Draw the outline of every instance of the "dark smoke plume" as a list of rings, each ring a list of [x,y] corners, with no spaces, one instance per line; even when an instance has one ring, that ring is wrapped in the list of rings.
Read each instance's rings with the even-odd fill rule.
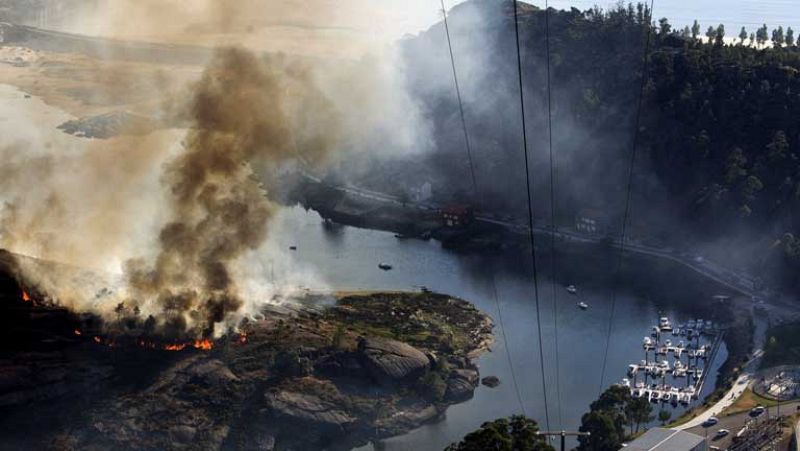
[[[274,207],[263,187],[253,176],[253,167],[273,166],[295,158],[299,152],[306,158],[319,159],[330,147],[333,133],[325,126],[335,124],[333,120],[324,121],[310,136],[296,136],[293,111],[308,100],[293,100],[292,92],[301,92],[300,99],[316,93],[306,73],[277,59],[262,60],[244,49],[226,48],[217,51],[201,79],[194,87],[191,101],[185,109],[190,128],[184,142],[184,151],[166,165],[162,181],[169,190],[171,219],[160,231],[158,255],[152,263],[139,259],[127,261],[126,271],[133,304],[147,304],[167,332],[206,335],[214,334],[215,323],[225,323],[242,305],[232,264],[246,252],[256,250],[265,240]]]

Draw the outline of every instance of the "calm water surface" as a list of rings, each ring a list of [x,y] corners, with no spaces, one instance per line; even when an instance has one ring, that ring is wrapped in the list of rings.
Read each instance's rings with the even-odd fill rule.
[[[521,409],[515,395],[505,347],[509,349],[526,413],[544,424],[545,419],[536,323],[536,311],[525,261],[503,263],[473,256],[458,255],[442,249],[436,241],[398,240],[390,233],[346,227],[324,228],[318,215],[297,208],[284,210],[277,219],[272,239],[277,246],[298,245],[297,251],[289,255],[296,268],[313,267],[332,289],[415,289],[420,286],[468,299],[497,320],[497,306],[492,295],[491,276],[495,276],[508,343],[504,343],[498,327],[493,352],[485,354],[479,361],[482,376],[497,375],[503,383],[494,390],[480,385],[472,400],[449,408],[445,421],[425,426],[406,435],[389,440],[386,448],[390,450],[439,450],[488,420],[519,413]],[[558,286],[556,293],[559,326],[560,378],[556,378],[553,302],[550,280],[543,280],[540,287],[550,424],[551,428],[577,429],[582,415],[601,390],[599,377],[609,312],[609,298],[604,287],[585,287],[578,281],[584,299],[591,307],[581,312],[576,306],[577,298],[567,294],[562,286]],[[650,301],[624,293],[618,297],[606,381],[607,385],[623,378],[628,364],[642,359],[641,341],[656,320],[659,310]],[[716,377],[716,369],[727,356],[723,346],[711,374]],[[390,262],[395,269],[385,272],[377,269],[378,262]],[[681,321],[689,319],[687,315],[668,310],[666,314]],[[556,407],[559,403],[555,380],[560,380],[560,411]],[[707,393],[713,389],[713,376],[703,390]]]

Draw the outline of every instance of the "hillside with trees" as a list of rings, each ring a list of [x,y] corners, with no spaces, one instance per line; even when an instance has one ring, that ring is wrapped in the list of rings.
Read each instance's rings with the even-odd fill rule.
[[[626,194],[628,170],[635,138],[630,236],[723,260],[791,290],[800,290],[800,280],[792,276],[800,269],[800,52],[793,29],[766,26],[729,35],[724,26],[699,24],[675,30],[666,18],[654,20],[644,4],[589,10],[549,11],[549,39],[543,10],[522,4],[520,13],[523,71],[535,216],[550,222],[549,175],[547,44],[549,51],[556,222],[567,227],[581,209],[592,208],[608,215],[609,233],[617,235]],[[431,121],[432,150],[424,158],[392,161],[360,181],[368,186],[396,190],[430,180],[439,202],[468,201],[486,212],[523,217],[525,196],[513,10],[509,1],[475,0],[455,6],[448,15],[479,193],[473,193],[443,23],[402,42],[408,86],[425,117]],[[639,113],[639,134],[634,134]]]

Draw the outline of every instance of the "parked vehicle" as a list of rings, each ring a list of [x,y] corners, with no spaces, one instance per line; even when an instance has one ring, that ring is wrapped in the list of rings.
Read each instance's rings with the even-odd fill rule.
[[[719,421],[717,417],[711,416],[713,417],[708,418],[702,425],[704,427],[709,427],[717,424]]]

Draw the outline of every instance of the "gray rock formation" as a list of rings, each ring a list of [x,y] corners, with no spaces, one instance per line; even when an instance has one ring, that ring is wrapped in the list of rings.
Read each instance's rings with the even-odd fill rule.
[[[447,386],[445,394],[445,399],[451,401],[457,401],[467,399],[473,396],[474,390],[478,384],[479,375],[477,371],[466,369],[458,369],[453,371],[452,371],[447,381]]]
[[[314,395],[279,390],[265,393],[266,403],[273,415],[303,422],[317,428],[330,428],[343,429],[357,421],[338,407],[335,403],[324,400]]]
[[[430,366],[430,361],[427,355],[421,351],[407,344],[398,341],[385,338],[372,337],[359,340],[359,355],[363,364],[375,380],[381,383],[387,382],[392,383],[415,380],[426,372]]]

